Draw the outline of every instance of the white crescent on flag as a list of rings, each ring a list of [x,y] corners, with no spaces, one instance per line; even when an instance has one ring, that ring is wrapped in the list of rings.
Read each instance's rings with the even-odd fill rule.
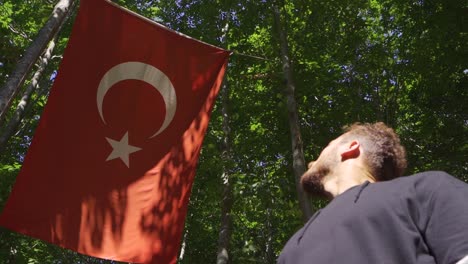
[[[102,121],[106,124],[102,109],[104,98],[109,89],[118,82],[131,79],[143,81],[154,87],[162,96],[165,104],[166,112],[165,118],[163,123],[159,130],[154,133],[150,138],[152,138],[159,134],[166,129],[174,117],[177,106],[177,99],[175,90],[168,76],[154,66],[140,62],[124,62],[113,67],[102,76],[97,92],[97,104],[99,113]]]

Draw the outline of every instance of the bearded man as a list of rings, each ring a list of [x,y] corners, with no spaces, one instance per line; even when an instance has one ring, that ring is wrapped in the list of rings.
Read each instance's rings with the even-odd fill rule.
[[[311,195],[331,198],[330,204],[317,212],[286,244],[278,260],[278,264],[407,264],[468,264],[468,185],[444,172],[432,171],[405,177],[401,177],[407,164],[405,150],[394,131],[381,122],[373,124],[355,124],[348,128],[344,134],[332,141],[322,152],[316,161],[310,163],[308,171],[302,176],[301,181],[304,190]]]

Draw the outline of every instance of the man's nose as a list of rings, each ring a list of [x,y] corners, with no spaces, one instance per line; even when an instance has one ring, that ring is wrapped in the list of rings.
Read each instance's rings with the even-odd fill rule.
[[[308,163],[308,167],[309,169],[314,165],[315,161],[310,161],[312,162]]]

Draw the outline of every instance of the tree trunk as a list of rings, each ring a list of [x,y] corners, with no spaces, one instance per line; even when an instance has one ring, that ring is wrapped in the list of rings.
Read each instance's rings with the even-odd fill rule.
[[[9,107],[13,99],[19,90],[32,66],[43,52],[47,45],[56,33],[66,17],[74,0],[60,0],[56,5],[49,19],[39,32],[37,37],[25,52],[23,56],[17,64],[14,70],[7,80],[4,86],[0,91],[0,125],[2,124]]]
[[[185,256],[186,243],[189,230],[185,230],[182,241],[180,250],[178,263],[181,263],[183,260]]]
[[[221,211],[221,226],[218,239],[217,264],[225,264],[229,263],[229,249],[232,230],[232,225],[231,210],[233,202],[232,197],[232,191],[230,179],[230,164],[232,163],[231,154],[230,135],[229,116],[227,106],[229,93],[227,81],[225,77],[221,93],[223,122],[223,132],[224,132],[222,156],[224,165],[222,174],[223,188]]]
[[[281,57],[283,72],[286,84],[286,91],[288,115],[291,137],[293,160],[293,167],[295,178],[296,188],[300,207],[303,214],[303,220],[306,221],[312,216],[312,208],[309,201],[300,184],[300,179],[302,175],[306,170],[303,148],[303,144],[300,130],[297,105],[295,98],[295,85],[293,79],[286,32],[282,27],[280,11],[277,5],[273,5],[274,19],[276,26],[278,32],[281,50]]]
[[[274,236],[273,232],[274,229],[272,221],[274,217],[271,210],[274,210],[274,198],[268,194],[266,201],[266,210],[265,225],[266,229],[265,246],[265,263],[275,263],[276,257],[274,251],[274,246],[273,244],[274,240]],[[266,183],[267,193],[271,195],[272,191],[270,187],[271,185],[268,179],[268,173],[264,170],[263,176]]]
[[[24,116],[25,111],[30,101],[31,96],[38,86],[38,82],[42,75],[49,62],[52,53],[54,49],[58,34],[56,34],[53,40],[49,44],[44,54],[40,59],[40,63],[37,70],[33,76],[31,82],[25,90],[21,99],[18,105],[14,114],[9,121],[0,137],[0,153],[2,153],[7,143],[10,138],[16,131]]]
[[[221,92],[222,114],[223,117],[222,124],[224,134],[222,147],[223,169],[222,177],[223,185],[223,192],[221,214],[221,226],[218,239],[217,264],[225,264],[229,263],[229,249],[232,230],[232,225],[231,210],[233,202],[232,197],[232,191],[230,179],[230,173],[232,161],[231,153],[230,132],[228,104],[229,100],[229,86],[227,80],[227,75],[225,75]],[[228,13],[225,26],[223,30],[223,39],[225,43],[229,26],[230,17]]]

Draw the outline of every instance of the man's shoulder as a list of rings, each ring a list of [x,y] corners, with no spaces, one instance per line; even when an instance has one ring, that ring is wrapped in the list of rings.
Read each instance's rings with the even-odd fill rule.
[[[435,171],[427,171],[421,172],[408,176],[409,177],[433,178],[435,179],[448,178],[452,178],[453,176],[444,171],[439,171],[433,170]]]
[[[433,184],[436,184],[440,182],[449,181],[456,179],[455,177],[443,171],[424,171],[426,172],[422,172],[407,176],[404,176],[391,180],[396,182],[400,181],[409,182],[429,182]]]
[[[443,188],[447,190],[447,188],[468,188],[468,184],[447,173],[443,171],[426,171],[407,176],[400,177],[396,179],[389,181],[395,183],[396,185],[400,185],[413,186],[416,191],[434,191]]]

